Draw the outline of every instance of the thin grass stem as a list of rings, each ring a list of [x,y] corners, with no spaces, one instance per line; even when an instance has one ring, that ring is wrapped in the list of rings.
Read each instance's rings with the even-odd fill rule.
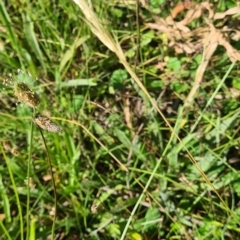
[[[3,224],[3,221],[0,221],[0,226],[6,236],[8,240],[12,240],[12,239],[9,234],[7,230]]]
[[[56,186],[53,173],[51,161],[49,153],[47,146],[46,141],[41,128],[39,127],[38,127],[40,131],[42,139],[43,139],[44,144],[47,156],[48,166],[49,164],[49,169],[52,181],[54,197],[54,213],[52,227],[51,235],[51,239],[54,240],[55,225],[56,221],[57,213],[57,193]]]
[[[29,142],[29,154],[27,170],[27,198],[26,215],[26,223],[27,227],[26,232],[26,239],[28,240],[29,238],[29,233],[30,223],[29,225],[30,217],[30,189],[31,191],[30,184],[30,175],[31,171],[32,155],[32,151],[33,133],[33,121],[31,121],[30,137]],[[35,109],[33,109],[33,119],[35,115]]]

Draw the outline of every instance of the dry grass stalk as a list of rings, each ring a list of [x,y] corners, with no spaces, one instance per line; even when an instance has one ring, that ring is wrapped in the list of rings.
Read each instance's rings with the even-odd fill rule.
[[[165,118],[161,111],[154,100],[153,100],[148,92],[140,80],[130,66],[127,61],[123,51],[119,43],[113,39],[108,31],[102,25],[96,15],[93,11],[84,0],[73,0],[80,8],[85,16],[85,20],[94,34],[98,37],[100,41],[112,51],[115,53],[119,60],[123,65],[132,78],[134,80],[133,85],[136,90],[143,99],[146,100],[146,96],[154,107],[162,117],[164,120]],[[168,124],[171,130],[173,128]]]

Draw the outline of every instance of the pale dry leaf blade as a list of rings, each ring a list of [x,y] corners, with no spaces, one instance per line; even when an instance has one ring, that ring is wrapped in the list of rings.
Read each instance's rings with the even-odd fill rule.
[[[222,19],[226,17],[227,15],[231,15],[238,14],[240,13],[240,6],[235,6],[237,7],[234,7],[222,13],[216,13],[214,16],[214,20]]]
[[[231,62],[233,62],[240,61],[240,52],[234,48],[233,47],[226,39],[222,38],[221,38],[219,42],[219,44],[223,46],[226,50],[228,56]]]
[[[202,10],[200,5],[199,8],[191,9],[187,12],[185,17],[181,22],[182,25],[186,25],[190,23],[195,19],[199,18],[202,14]]]
[[[239,41],[240,39],[240,31],[235,29],[233,30],[234,32],[230,37],[231,39],[235,41]]]
[[[151,29],[155,29],[165,33],[170,32],[172,31],[167,27],[163,25],[161,25],[157,23],[146,23],[146,27],[147,26]]]
[[[181,32],[180,36],[184,35],[184,33],[188,33],[192,31],[186,26],[185,25],[184,23],[180,22],[176,22],[174,26],[176,30],[177,28],[178,31],[182,31]],[[176,33],[175,30],[174,33]]]
[[[220,35],[222,34],[219,32],[214,28],[212,28],[212,31],[204,42],[205,42],[206,47],[204,53],[202,62],[199,66],[196,72],[196,76],[195,79],[194,84],[186,100],[187,105],[188,104],[192,102],[195,95],[202,81],[203,76],[206,69],[210,60],[216,49],[218,45]]]

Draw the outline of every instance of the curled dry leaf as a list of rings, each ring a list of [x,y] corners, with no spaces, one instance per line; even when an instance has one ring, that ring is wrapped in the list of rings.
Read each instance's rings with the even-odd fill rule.
[[[229,15],[239,14],[240,12],[240,6],[235,6],[237,7],[234,7],[222,13],[216,13],[214,16],[214,20],[222,19]]]
[[[234,30],[234,31],[232,35],[231,34],[231,39],[235,41],[239,41],[240,39],[240,31],[235,29]]]
[[[186,100],[186,104],[190,104],[193,99],[193,98],[199,87],[203,77],[205,71],[211,58],[215,51],[218,45],[218,39],[220,36],[220,32],[216,31],[216,29],[212,29],[212,30],[211,34],[208,35],[206,39],[204,39],[203,43],[205,46],[205,50],[203,53],[203,59],[196,72],[196,76],[195,79],[194,84]]]
[[[179,3],[178,5],[174,7],[171,13],[171,16],[173,19],[176,18],[177,15],[181,12],[186,9],[188,9],[194,6],[194,2],[186,1]]]
[[[192,8],[186,13],[185,18],[180,22],[182,23],[180,24],[187,25],[193,21],[194,20],[201,17],[202,16],[204,11],[207,9],[209,14],[208,16],[209,20],[210,18],[211,20],[214,14],[214,13],[212,9],[213,8],[211,4],[207,2],[205,2],[198,4],[194,4]]]
[[[231,62],[233,62],[240,61],[240,52],[234,48],[233,49],[232,45],[223,37],[219,39],[219,45],[222,45],[226,50],[228,56]]]

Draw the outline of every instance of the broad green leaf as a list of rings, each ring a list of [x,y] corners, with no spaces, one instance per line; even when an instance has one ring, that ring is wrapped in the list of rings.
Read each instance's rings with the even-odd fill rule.
[[[128,79],[128,75],[127,71],[122,69],[119,69],[114,71],[110,78],[110,82],[115,89],[121,89],[123,86],[124,81]]]

